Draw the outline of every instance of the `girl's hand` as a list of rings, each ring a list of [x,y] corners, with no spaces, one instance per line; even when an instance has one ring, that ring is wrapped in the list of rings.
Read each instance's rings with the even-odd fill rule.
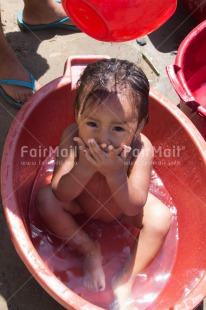
[[[90,139],[88,140],[89,150],[86,150],[85,155],[86,158],[96,169],[98,171],[106,177],[114,177],[120,174],[121,174],[124,169],[124,160],[128,155],[128,154],[131,150],[131,148],[127,146],[122,146],[116,149],[111,145],[108,146],[108,151],[106,152],[101,149],[94,139]]]
[[[79,152],[78,153],[78,165],[79,165],[81,169],[85,169],[89,172],[88,173],[90,172],[94,174],[97,170],[94,165],[92,165],[90,161],[88,161],[87,157],[87,153],[89,153],[89,150],[82,140],[81,138],[77,137],[76,136],[73,140],[77,143]]]

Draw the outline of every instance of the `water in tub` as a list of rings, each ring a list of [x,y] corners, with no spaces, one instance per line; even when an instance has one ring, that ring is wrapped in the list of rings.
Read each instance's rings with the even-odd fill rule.
[[[53,273],[67,286],[78,295],[90,302],[100,307],[107,309],[112,309],[113,300],[114,298],[111,287],[111,279],[122,267],[130,254],[134,239],[140,231],[135,228],[123,225],[115,221],[111,223],[103,223],[97,220],[85,221],[83,217],[77,219],[91,237],[91,238],[98,239],[101,245],[103,257],[103,266],[106,276],[106,289],[101,292],[94,292],[90,291],[82,285],[82,256],[67,245],[62,244],[60,240],[49,234],[40,220],[35,210],[34,203],[34,198],[37,192],[41,187],[50,182],[54,166],[54,153],[46,159],[41,166],[37,175],[32,191],[29,211],[31,239],[37,251]],[[153,170],[150,187],[150,191],[165,203],[170,209],[173,216],[172,225],[161,250],[151,263],[141,274],[137,275],[133,288],[132,295],[132,300],[135,306],[140,310],[145,309],[153,303],[164,287],[170,276],[176,255],[178,239],[178,231],[176,209],[170,196],[157,173]]]

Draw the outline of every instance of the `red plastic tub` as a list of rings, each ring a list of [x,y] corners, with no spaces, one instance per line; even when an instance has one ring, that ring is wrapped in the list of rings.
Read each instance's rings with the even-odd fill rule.
[[[205,0],[181,0],[188,12],[192,14],[197,20],[201,22],[205,20],[206,18],[206,4]]]
[[[173,266],[169,274],[166,274],[165,283],[160,293],[145,309],[159,310],[172,309],[194,309],[206,295],[206,193],[205,189],[206,171],[206,143],[194,126],[179,109],[160,94],[152,91],[150,95],[150,122],[145,128],[144,132],[152,142],[155,149],[160,151],[155,153],[154,164],[155,171],[159,175],[172,199],[177,211],[177,235],[173,236],[178,240]],[[69,60],[63,77],[56,79],[40,89],[20,111],[11,127],[5,143],[2,164],[2,185],[3,203],[7,221],[16,250],[31,273],[48,293],[67,309],[101,309],[82,298],[62,282],[35,249],[30,233],[30,226],[29,209],[31,193],[42,162],[46,158],[39,151],[35,154],[30,152],[21,153],[23,149],[34,150],[54,148],[58,145],[59,138],[64,128],[74,120],[72,104],[74,100],[75,90],[72,86],[72,75],[82,70],[81,66],[96,59],[92,57]],[[180,147],[180,156],[174,154],[174,147]],[[61,260],[60,268],[64,262],[61,255],[57,256]],[[23,160],[30,164],[22,164]],[[73,66],[71,71],[69,64]],[[166,260],[170,259],[169,255]],[[157,278],[157,282],[161,280]]]
[[[173,86],[179,96],[181,100],[180,107],[196,126],[206,140],[206,55],[206,20],[192,30],[182,42],[178,50],[174,65],[168,65],[166,68],[168,75]]]

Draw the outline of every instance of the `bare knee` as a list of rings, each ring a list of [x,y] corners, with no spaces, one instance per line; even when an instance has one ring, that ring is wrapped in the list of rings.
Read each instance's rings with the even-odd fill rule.
[[[49,192],[48,186],[44,186],[46,187],[41,188],[38,192],[35,198],[35,204],[38,210],[42,208],[40,207],[44,207],[48,200],[48,196]]]
[[[155,215],[156,220],[156,222],[154,218],[155,227],[156,231],[163,235],[166,235],[168,232],[171,225],[172,217],[172,215],[168,207],[162,204],[161,205],[157,207],[156,216]]]
[[[172,219],[172,215],[169,209],[169,208],[159,201],[156,201],[154,205],[150,206],[146,212],[145,213],[143,220],[143,227],[147,227],[147,229],[151,231],[153,235],[154,234],[163,238],[165,237],[168,232],[170,228]]]
[[[35,201],[35,205],[37,210],[39,214],[43,219],[49,217],[47,216],[52,216],[52,213],[55,213],[53,207],[51,206],[55,203],[52,203],[53,198],[54,199],[52,191],[50,185],[48,185],[40,189],[36,196]]]

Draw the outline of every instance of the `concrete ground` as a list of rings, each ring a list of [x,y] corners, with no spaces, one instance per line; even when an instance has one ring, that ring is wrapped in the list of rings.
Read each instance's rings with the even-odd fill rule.
[[[173,64],[178,47],[180,43],[184,38],[198,23],[184,10],[180,2],[175,13],[171,19],[160,28],[146,37],[146,46],[141,46],[135,41],[115,44],[105,43],[94,40],[83,33],[70,33],[64,30],[54,30],[31,33],[24,33],[19,30],[16,22],[17,12],[23,8],[23,1],[13,0],[1,0],[1,8],[2,20],[4,27],[4,32],[8,41],[23,65],[29,69],[42,86],[62,75],[65,62],[69,55],[86,55],[103,54],[118,58],[124,58],[138,63],[142,66],[149,78],[153,87],[161,92],[178,106],[179,98],[173,89],[166,74],[165,67],[168,64]],[[0,310],[48,310],[58,310],[63,309],[57,302],[50,297],[30,275],[23,263],[16,252],[11,241],[3,211],[2,203],[1,201],[0,214],[0,285]],[[4,142],[10,126],[18,111],[12,107],[0,96],[0,159],[2,153]],[[154,67],[148,65],[148,58]],[[200,304],[199,309],[204,307]]]

